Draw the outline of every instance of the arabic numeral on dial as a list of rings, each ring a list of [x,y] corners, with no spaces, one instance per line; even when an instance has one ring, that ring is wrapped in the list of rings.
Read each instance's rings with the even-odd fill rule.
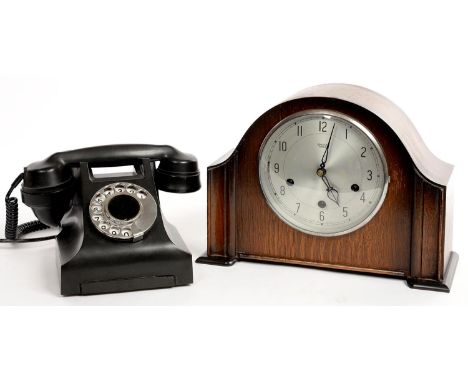
[[[345,129],[345,139],[348,139],[348,129]]]
[[[297,214],[299,211],[300,207],[300,203],[296,203],[297,209],[295,214]]]
[[[371,181],[373,179],[373,175],[372,170],[367,170],[368,176],[367,175],[367,180]]]
[[[285,141],[278,141],[279,152],[280,151],[287,151],[287,142]]]
[[[319,132],[327,132],[326,127],[327,129],[327,122],[325,121],[319,121]]]
[[[281,195],[285,195],[285,186],[281,186],[280,189],[280,193]]]
[[[365,196],[365,193],[363,192],[360,198],[360,199],[364,204],[366,200]]]
[[[319,216],[320,221],[323,222],[325,219],[325,211],[320,211]]]
[[[297,125],[297,136],[303,136],[303,126],[301,125]]]
[[[346,217],[344,218],[348,217],[348,207],[343,207],[343,217]]]
[[[275,173],[279,173],[279,165],[280,164],[276,163],[274,165],[274,171]]]
[[[366,147],[361,147],[361,157],[364,158],[367,156],[365,154],[367,150]]]

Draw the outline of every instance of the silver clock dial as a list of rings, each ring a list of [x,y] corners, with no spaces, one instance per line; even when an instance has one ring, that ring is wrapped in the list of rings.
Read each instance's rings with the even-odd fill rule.
[[[369,131],[363,126],[345,115],[336,112],[313,110],[294,115],[280,122],[265,139],[259,152],[259,173],[260,185],[268,203],[273,210],[284,222],[301,231],[311,234],[326,236],[332,236],[348,233],[362,227],[376,214],[384,200],[388,184],[387,167],[382,149]]]

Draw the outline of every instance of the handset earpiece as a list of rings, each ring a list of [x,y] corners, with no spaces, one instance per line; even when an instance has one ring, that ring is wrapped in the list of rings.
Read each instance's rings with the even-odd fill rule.
[[[62,163],[56,153],[48,158],[42,161],[32,163],[24,169],[23,176],[23,185],[21,189],[22,201],[33,210],[34,213],[41,222],[51,227],[59,226],[61,219],[70,207],[71,200],[74,192],[74,180],[71,169]]]
[[[157,188],[163,191],[175,193],[189,193],[197,191],[201,188],[200,175],[196,158],[193,155],[181,153],[177,151],[176,155],[170,156],[169,154],[166,159],[161,159],[159,165],[155,171],[155,177]]]

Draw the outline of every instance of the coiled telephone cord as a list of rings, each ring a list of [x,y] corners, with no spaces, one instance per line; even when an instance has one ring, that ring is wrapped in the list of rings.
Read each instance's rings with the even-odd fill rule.
[[[6,214],[5,231],[5,239],[0,239],[0,243],[19,243],[34,242],[54,239],[57,236],[49,236],[34,238],[22,239],[21,237],[26,234],[50,228],[38,220],[27,222],[18,226],[18,214],[19,216],[18,199],[15,197],[11,197],[11,194],[14,190],[21,182],[23,179],[23,173],[20,173],[11,186],[5,197]]]

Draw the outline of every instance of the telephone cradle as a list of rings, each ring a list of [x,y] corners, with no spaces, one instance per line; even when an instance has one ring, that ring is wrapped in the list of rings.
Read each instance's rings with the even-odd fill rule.
[[[25,204],[32,208],[39,221],[50,227],[61,227],[60,232],[57,236],[58,252],[57,260],[60,277],[61,294],[65,296],[98,294],[170,287],[192,284],[193,280],[192,257],[177,230],[163,218],[157,190],[179,193],[193,192],[201,188],[197,160],[191,155],[182,153],[170,146],[138,145],[112,145],[57,153],[43,161],[33,163],[25,168],[23,176],[22,199]],[[135,173],[101,175],[93,174],[93,168],[121,166],[134,165]],[[159,160],[159,166],[154,165]]]

